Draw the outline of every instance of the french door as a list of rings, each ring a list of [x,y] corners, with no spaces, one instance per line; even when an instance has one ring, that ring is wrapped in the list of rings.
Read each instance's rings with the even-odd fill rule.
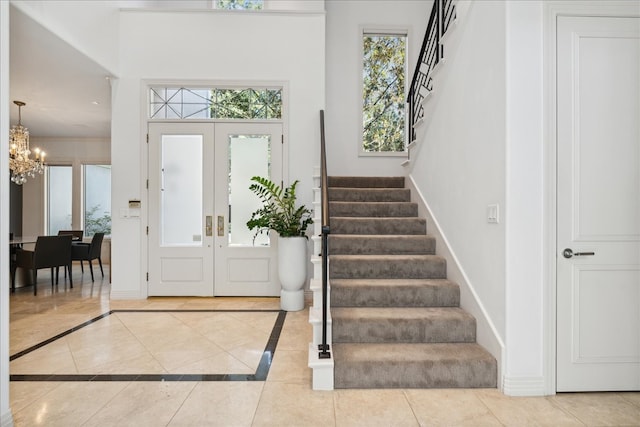
[[[593,391],[640,390],[640,124],[640,18],[559,17],[557,36],[557,102],[558,172],[557,209],[557,391]]]
[[[280,288],[277,278],[276,248],[267,234],[258,235],[247,229],[246,224],[252,212],[260,206],[258,198],[248,190],[253,176],[265,176],[278,183],[282,178],[282,125],[277,123],[150,123],[149,128],[149,273],[148,296],[278,296]]]

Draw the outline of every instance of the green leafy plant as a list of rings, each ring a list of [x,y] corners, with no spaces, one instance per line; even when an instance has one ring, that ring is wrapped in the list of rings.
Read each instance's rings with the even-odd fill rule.
[[[296,207],[296,187],[299,181],[297,180],[288,187],[284,189],[266,178],[255,176],[250,180],[254,182],[248,188],[259,197],[262,203],[262,207],[252,213],[250,220],[247,222],[247,226],[250,230],[257,229],[256,236],[263,231],[274,230],[282,237],[304,236],[308,226],[313,223],[310,210],[304,206]]]
[[[108,213],[102,212],[101,216],[98,216],[98,210],[102,207],[99,205],[95,205],[86,212],[85,221],[85,232],[84,232],[86,236],[92,236],[98,232],[102,232],[106,235],[111,235],[111,215]]]

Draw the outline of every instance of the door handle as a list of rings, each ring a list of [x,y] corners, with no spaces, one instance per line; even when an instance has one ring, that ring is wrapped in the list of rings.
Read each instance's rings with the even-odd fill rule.
[[[224,236],[224,228],[225,230],[224,221],[224,216],[220,215],[217,218],[217,235],[220,236]]]
[[[563,256],[568,259],[573,257],[574,256],[591,256],[595,255],[595,252],[575,252],[575,253],[569,248],[565,248],[563,252]]]
[[[212,236],[212,216],[208,215],[210,216],[206,216],[206,228],[205,232],[206,236]]]

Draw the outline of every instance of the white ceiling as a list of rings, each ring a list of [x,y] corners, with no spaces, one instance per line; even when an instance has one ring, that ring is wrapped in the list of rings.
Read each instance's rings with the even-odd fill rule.
[[[107,71],[20,11],[14,7],[10,7],[10,92],[11,100],[18,100],[27,103],[22,109],[22,125],[28,128],[32,137],[73,138],[110,138],[111,104],[111,90]],[[10,125],[18,123],[18,107],[11,104]]]

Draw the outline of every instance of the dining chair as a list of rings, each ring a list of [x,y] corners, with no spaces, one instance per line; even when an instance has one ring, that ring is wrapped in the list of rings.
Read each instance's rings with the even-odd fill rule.
[[[104,236],[104,233],[94,233],[91,243],[77,242],[72,245],[72,261],[80,261],[82,271],[84,274],[83,261],[88,261],[91,274],[92,282],[94,281],[94,276],[92,264],[92,260],[97,259],[99,264],[102,275],[104,278],[104,273],[101,258],[101,248]]]
[[[58,236],[63,235],[68,235],[66,234],[72,235],[72,240],[75,241],[80,241],[84,238],[84,234],[83,230],[59,230],[58,232]]]
[[[33,251],[18,248],[16,252],[16,260],[11,269],[12,292],[15,292],[15,279],[17,268],[22,268],[33,272],[34,282],[34,295],[37,295],[37,270],[44,268],[51,268],[51,284],[53,289],[54,283],[54,267],[55,269],[55,285],[59,284],[59,267],[63,267],[69,274],[69,279],[70,287],[73,288],[71,273],[71,249],[72,235],[53,236],[38,236],[37,240]]]

